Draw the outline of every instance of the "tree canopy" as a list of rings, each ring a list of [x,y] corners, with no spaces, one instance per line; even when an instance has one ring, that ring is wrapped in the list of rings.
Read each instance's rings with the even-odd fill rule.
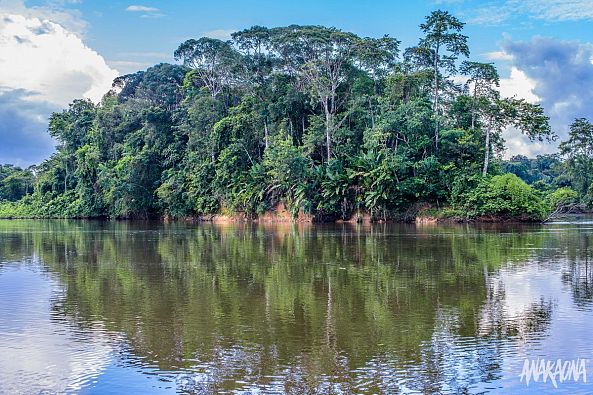
[[[0,167],[0,200],[12,202],[1,215],[129,218],[201,216],[220,213],[237,213],[253,218],[283,203],[295,216],[303,212],[320,219],[346,219],[365,211],[377,219],[393,218],[420,204],[461,207],[462,191],[502,188],[499,181],[484,181],[505,171],[514,173],[536,187],[523,195],[531,198],[546,189],[534,184],[557,179],[558,188],[570,186],[582,196],[590,194],[592,157],[588,144],[591,125],[585,120],[576,120],[569,140],[560,146],[573,178],[560,180],[558,170],[543,169],[524,161],[502,161],[500,155],[505,150],[501,132],[510,125],[533,141],[555,138],[542,107],[519,99],[500,97],[498,74],[493,64],[465,60],[470,54],[463,23],[445,11],[435,11],[419,26],[422,35],[417,46],[400,51],[400,42],[393,37],[368,38],[332,27],[295,25],[271,28],[256,26],[233,33],[229,42],[205,37],[183,41],[173,55],[182,65],[160,64],[136,73],[118,77],[100,103],[77,99],[66,109],[51,116],[48,131],[59,142],[55,155],[33,169],[24,170],[9,166]],[[514,189],[524,185],[505,178]]]

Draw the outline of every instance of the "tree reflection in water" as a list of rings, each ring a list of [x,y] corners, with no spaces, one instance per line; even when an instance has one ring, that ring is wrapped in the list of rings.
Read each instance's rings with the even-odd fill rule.
[[[152,366],[173,376],[179,391],[193,393],[259,390],[273,392],[303,393],[404,392],[412,390],[427,393],[472,391],[479,384],[501,379],[504,348],[545,334],[555,307],[551,299],[532,300],[512,314],[508,311],[504,273],[529,265],[542,265],[568,257],[563,280],[572,289],[574,302],[587,307],[591,300],[591,271],[588,265],[588,236],[575,232],[545,232],[539,227],[418,227],[407,225],[340,226],[302,225],[257,226],[248,224],[187,226],[182,224],[64,221],[0,222],[3,241],[0,245],[0,263],[37,255],[49,271],[58,276],[66,295],[53,308],[83,328],[101,323],[107,332],[123,336],[128,351],[143,366]]]

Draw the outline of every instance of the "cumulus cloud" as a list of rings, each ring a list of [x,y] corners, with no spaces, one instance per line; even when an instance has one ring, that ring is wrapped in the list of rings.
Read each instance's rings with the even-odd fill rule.
[[[528,77],[523,71],[513,66],[511,69],[510,74],[508,78],[501,78],[500,83],[500,92],[503,97],[516,97],[520,99],[524,99],[528,102],[534,104],[540,102],[540,98],[533,92],[536,86],[535,82]]]
[[[593,45],[570,42],[547,38],[537,37],[528,42],[515,42],[508,40],[503,43],[503,50],[513,57],[513,66],[522,71],[530,80],[534,82],[533,93],[538,97],[551,118],[553,124],[558,132],[566,131],[568,125],[577,117],[587,117],[593,120],[593,108],[591,104],[593,100],[593,65],[591,61],[593,54]]]
[[[534,92],[536,85],[535,81],[531,80],[523,71],[513,66],[508,77],[500,79],[500,92],[503,97],[515,97],[519,99],[523,99],[530,103],[536,104],[542,101]],[[551,153],[555,151],[555,145],[545,142],[531,141],[517,129],[513,127],[508,127],[503,132],[503,137],[506,142],[506,147],[505,156],[508,157],[519,154],[534,157],[539,154]],[[501,59],[512,60],[512,56],[502,52]]]
[[[7,14],[20,15],[29,18],[38,18],[42,20],[49,20],[62,26],[67,30],[77,35],[82,36],[88,27],[87,22],[81,16],[80,12],[75,9],[67,9],[62,6],[67,3],[74,4],[79,2],[79,0],[57,0],[45,3],[44,5],[26,6],[23,0],[0,0],[0,15],[9,15]]]
[[[512,57],[508,54],[503,51],[495,51],[487,53],[486,52],[486,57],[488,60],[501,61],[507,61],[512,60]]]
[[[504,55],[509,57],[512,66],[510,78],[501,81],[501,90],[508,96],[516,95],[529,101],[540,103],[550,117],[550,122],[553,129],[559,136],[561,141],[567,137],[569,125],[576,117],[583,117],[593,120],[593,106],[589,105],[593,102],[593,65],[591,60],[593,56],[593,45],[540,37],[536,37],[529,41],[516,42],[508,39],[501,44]],[[511,135],[507,133],[506,137],[510,153],[533,154],[555,152],[556,145],[530,143],[522,136]]]
[[[101,56],[85,45],[80,36],[51,20],[38,17],[26,12],[22,14],[4,13],[0,18],[0,104],[2,108],[0,116],[0,163],[11,162],[24,165],[38,162],[47,156],[53,149],[53,143],[46,134],[47,119],[51,112],[67,106],[73,99],[82,97],[97,101],[109,90],[112,81],[117,75],[117,71],[109,67]]]
[[[0,20],[0,45],[3,49],[0,53],[0,86],[15,89],[22,89],[36,93],[32,98],[65,106],[77,95],[98,101],[109,88],[112,80],[117,76],[116,72],[108,67],[101,56],[86,46],[79,37],[55,23],[37,18],[28,18],[21,15],[9,15]]]

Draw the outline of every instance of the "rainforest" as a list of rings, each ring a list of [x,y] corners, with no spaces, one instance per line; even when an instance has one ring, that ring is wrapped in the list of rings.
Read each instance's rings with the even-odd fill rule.
[[[502,159],[505,150],[504,131],[525,135],[531,141],[557,141],[543,107],[515,97],[503,97],[499,90],[500,77],[493,64],[472,61],[464,23],[446,11],[434,11],[420,24],[418,45],[403,49],[396,38],[386,36],[378,38],[363,37],[332,27],[301,25],[268,28],[259,25],[233,33],[230,41],[204,37],[183,41],[174,53],[176,64],[161,64],[114,79],[112,88],[98,104],[86,99],[74,100],[68,108],[51,116],[47,130],[57,143],[56,153],[42,163],[25,169],[8,164],[0,166],[0,218],[184,218],[207,219],[223,217],[251,220],[282,209],[294,220],[325,221],[369,219],[373,221],[410,220],[422,215],[435,218],[543,221],[555,212],[588,211],[593,200],[593,126],[586,118],[573,121],[568,140],[560,142],[558,154]]]

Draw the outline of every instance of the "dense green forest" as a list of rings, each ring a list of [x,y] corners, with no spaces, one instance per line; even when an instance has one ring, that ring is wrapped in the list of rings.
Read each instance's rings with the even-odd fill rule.
[[[364,212],[376,219],[398,219],[425,206],[439,214],[464,217],[503,216],[541,220],[559,206],[570,204],[590,205],[593,199],[591,184],[593,161],[593,125],[583,118],[573,122],[569,140],[561,143],[559,155],[500,160],[504,145],[501,133],[508,126],[534,140],[554,140],[555,136],[541,106],[499,96],[499,76],[493,64],[470,61],[468,37],[463,34],[463,23],[445,11],[434,11],[420,26],[421,37],[417,46],[402,50],[397,38],[369,38],[322,26],[253,27],[233,34],[230,42],[204,37],[183,42],[173,55],[180,64],[160,64],[143,71],[119,77],[99,104],[77,99],[66,110],[51,115],[48,130],[58,143],[57,151],[47,161],[25,170],[10,165],[0,166],[0,217],[109,217],[113,218],[196,217],[212,214],[238,214],[250,219],[283,203],[294,216],[304,212],[318,220],[347,219]]]

